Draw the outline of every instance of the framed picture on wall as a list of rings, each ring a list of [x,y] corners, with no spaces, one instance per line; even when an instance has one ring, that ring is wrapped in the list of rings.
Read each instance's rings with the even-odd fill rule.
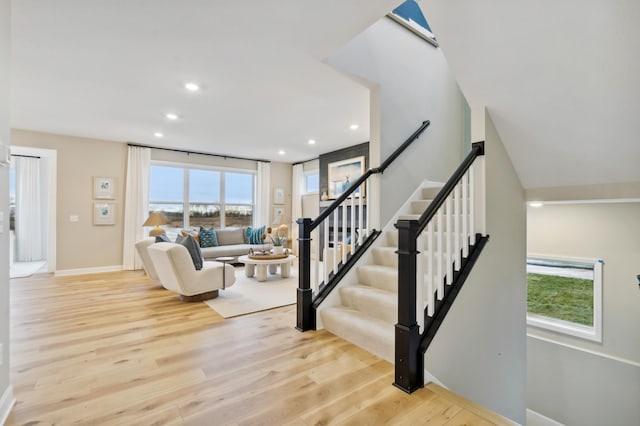
[[[365,156],[360,156],[344,160],[333,162],[328,164],[328,195],[330,199],[334,199],[338,197],[344,192],[359,178],[365,173]],[[364,186],[356,190],[355,196],[364,196]]]
[[[93,194],[93,199],[114,199],[115,195],[114,178],[100,177],[94,177]]]
[[[283,188],[274,188],[273,197],[273,203],[276,204],[284,204],[285,200],[285,192]]]
[[[115,203],[111,203],[93,202],[93,209],[94,213],[93,222],[94,225],[115,225]]]
[[[274,223],[282,218],[284,214],[284,207],[279,207],[277,206],[273,208],[273,217],[271,221],[273,223]]]

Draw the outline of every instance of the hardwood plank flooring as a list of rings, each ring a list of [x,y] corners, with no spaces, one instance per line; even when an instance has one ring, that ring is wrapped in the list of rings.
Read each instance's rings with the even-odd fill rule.
[[[291,306],[225,320],[203,303],[186,303],[137,271],[68,277],[56,277],[46,274],[11,281],[11,378],[17,402],[8,420],[7,425],[266,425],[387,424],[478,425],[511,423],[432,384],[409,396],[393,387],[393,365],[325,331],[301,333],[295,330],[295,307]]]

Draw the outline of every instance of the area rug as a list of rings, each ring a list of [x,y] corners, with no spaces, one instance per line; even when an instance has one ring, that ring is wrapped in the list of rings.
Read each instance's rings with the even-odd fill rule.
[[[219,290],[219,297],[204,302],[224,318],[228,318],[265,310],[296,303],[296,289],[298,285],[297,270],[292,265],[290,278],[281,278],[279,273],[275,275],[267,274],[267,281],[259,282],[254,278],[247,278],[242,267],[235,267],[236,282],[225,290]]]

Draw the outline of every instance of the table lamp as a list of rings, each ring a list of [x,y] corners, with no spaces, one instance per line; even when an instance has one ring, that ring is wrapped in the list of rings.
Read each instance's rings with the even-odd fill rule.
[[[161,213],[157,212],[153,212],[147,219],[143,224],[143,226],[153,226],[155,227],[149,231],[149,236],[153,237],[157,235],[164,234],[165,230],[159,226],[161,225],[165,225],[170,223],[166,217]]]

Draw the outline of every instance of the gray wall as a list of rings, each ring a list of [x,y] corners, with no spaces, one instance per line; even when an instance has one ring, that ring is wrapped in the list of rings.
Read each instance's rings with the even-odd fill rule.
[[[424,179],[444,182],[460,162],[464,135],[464,99],[441,51],[387,18],[383,18],[344,46],[327,60],[330,64],[368,81],[371,89],[371,105],[372,109],[370,151],[371,167],[376,167],[419,127],[424,120],[431,120],[431,126],[384,174],[380,181],[380,192],[384,198],[380,204],[380,224],[385,224]],[[380,116],[378,120],[375,109],[379,109]]]
[[[499,413],[519,423],[524,425],[526,406],[526,278],[525,274],[526,214],[523,189],[491,119],[487,116],[485,142],[486,160],[486,216],[487,232],[490,238],[469,277],[425,356],[425,369],[450,389],[475,402]]]
[[[0,365],[0,398],[10,385],[9,376],[9,260],[9,167],[0,167],[0,210],[4,215],[4,223],[0,237],[0,344],[2,344],[2,365]],[[9,67],[10,57],[10,36],[11,32],[10,19],[10,10],[11,2],[7,0],[0,0],[0,142],[9,146],[9,127],[10,75]],[[0,421],[3,414],[1,410],[5,408],[0,405]]]
[[[575,257],[603,259],[603,327],[602,344],[532,327],[528,327],[528,408],[566,424],[596,425],[603,424],[618,425],[635,424],[640,417],[640,407],[637,403],[640,392],[640,298],[636,276],[640,271],[640,246],[637,241],[640,234],[640,203],[606,203],[546,205],[541,208],[528,208],[528,239],[527,248],[529,253]]]

